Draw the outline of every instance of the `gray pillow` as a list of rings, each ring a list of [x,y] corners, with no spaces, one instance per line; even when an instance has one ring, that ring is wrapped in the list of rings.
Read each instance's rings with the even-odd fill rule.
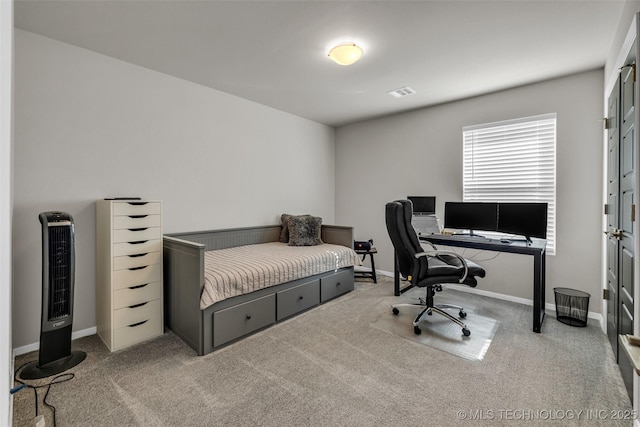
[[[308,215],[301,216],[290,216],[287,220],[289,235],[288,246],[310,246],[319,245],[323,243],[320,237],[322,220],[321,218]]]
[[[288,214],[282,214],[281,217],[281,231],[279,241],[282,243],[288,243],[289,239],[288,220],[292,215]]]
[[[289,241],[289,234],[288,219],[291,217],[302,217],[300,218],[308,217],[312,217],[309,214],[301,215],[282,214],[281,217],[281,231],[279,241],[282,243],[288,243]]]

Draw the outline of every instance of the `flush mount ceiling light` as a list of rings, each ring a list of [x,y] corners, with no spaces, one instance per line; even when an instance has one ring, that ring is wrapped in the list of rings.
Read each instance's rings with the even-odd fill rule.
[[[329,52],[328,56],[335,62],[340,65],[350,65],[356,62],[360,59],[363,54],[362,48],[352,42],[340,44],[332,48]]]

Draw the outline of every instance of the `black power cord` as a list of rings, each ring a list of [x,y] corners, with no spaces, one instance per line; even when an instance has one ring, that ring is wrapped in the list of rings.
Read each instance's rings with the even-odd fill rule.
[[[43,400],[43,404],[52,410],[53,420],[53,427],[57,427],[56,414],[56,407],[47,401],[52,385],[69,381],[76,376],[72,373],[64,373],[56,376],[47,383],[40,385],[35,385],[26,383],[19,378],[18,374],[24,367],[33,362],[27,362],[14,371],[14,381],[21,385],[15,387],[10,390],[11,395],[16,393],[24,388],[28,388],[32,389],[34,393],[35,417],[38,417],[39,413],[38,402],[38,397],[37,390],[43,388],[47,388]]]

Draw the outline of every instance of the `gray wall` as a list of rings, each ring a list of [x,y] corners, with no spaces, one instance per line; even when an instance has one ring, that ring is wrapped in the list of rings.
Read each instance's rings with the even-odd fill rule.
[[[584,290],[592,294],[590,310],[601,314],[600,285],[601,270],[602,158],[603,70],[596,70],[554,80],[479,97],[338,128],[336,134],[336,218],[338,222],[355,225],[358,239],[373,238],[379,251],[375,266],[383,270],[393,271],[393,250],[384,225],[384,206],[386,202],[411,195],[436,195],[439,218],[443,218],[444,202],[462,200],[462,126],[471,125],[553,112],[557,112],[557,255],[547,257],[546,302],[553,303],[553,287],[566,286]],[[532,257],[503,254],[489,261],[496,253],[478,253],[468,250],[463,255],[476,258],[487,270],[487,278],[480,282],[478,289],[532,300]]]
[[[334,129],[236,97],[21,30],[15,30],[15,131],[13,245],[13,345],[17,348],[38,342],[40,325],[41,277],[41,239],[38,212],[61,209],[72,214],[76,224],[76,291],[74,331],[95,327],[95,199],[117,196],[136,196],[163,201],[165,233],[278,223],[280,213],[311,213],[323,217],[324,223],[334,223],[335,196]]]

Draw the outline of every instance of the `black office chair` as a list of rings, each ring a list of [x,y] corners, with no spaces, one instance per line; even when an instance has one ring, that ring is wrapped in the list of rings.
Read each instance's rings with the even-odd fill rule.
[[[413,322],[415,334],[421,334],[420,324],[424,316],[438,313],[461,326],[463,335],[469,337],[470,331],[462,321],[448,313],[443,309],[457,309],[460,319],[466,318],[466,313],[462,307],[446,304],[434,304],[434,293],[442,290],[442,284],[453,283],[460,283],[473,287],[477,285],[476,277],[485,277],[485,269],[453,252],[439,250],[428,242],[423,243],[432,246],[432,250],[425,251],[411,223],[412,213],[412,203],[407,199],[386,203],[385,213],[387,229],[395,250],[395,254],[399,273],[415,287],[426,287],[426,299],[419,298],[419,304],[394,304],[392,308],[395,315],[399,313],[398,307],[407,306],[423,308]]]

